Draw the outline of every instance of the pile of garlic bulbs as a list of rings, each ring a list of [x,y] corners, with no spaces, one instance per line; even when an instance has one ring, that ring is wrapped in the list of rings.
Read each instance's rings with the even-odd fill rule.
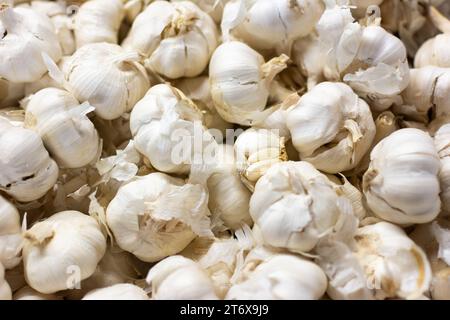
[[[282,299],[292,300],[347,299],[427,299],[450,300],[450,6],[443,0],[0,0],[0,300],[161,300],[166,299],[215,300]]]

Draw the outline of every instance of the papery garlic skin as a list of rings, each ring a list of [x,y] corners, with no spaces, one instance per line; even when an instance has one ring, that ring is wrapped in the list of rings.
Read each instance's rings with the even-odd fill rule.
[[[122,44],[126,50],[134,51],[145,57],[145,63],[146,67],[165,77],[173,79],[198,76],[207,66],[212,53],[218,44],[218,30],[212,18],[193,3],[188,1],[177,2],[155,1],[137,16],[127,37]]]
[[[371,163],[363,178],[363,191],[366,197],[368,207],[377,217],[397,224],[424,223],[431,221],[439,214],[441,203],[439,196],[440,190],[438,176],[440,168],[440,161],[432,139],[428,134],[418,129],[408,128],[398,130],[379,142],[371,152]]]
[[[14,293],[13,298],[13,300],[62,300],[62,298],[52,294],[44,294],[37,291],[28,286],[25,286]]]
[[[0,195],[0,263],[7,269],[15,268],[21,261],[20,252],[22,245],[22,231],[20,223],[20,218],[18,210],[9,202]]]
[[[258,50],[278,48],[288,49],[295,39],[306,36],[312,32],[323,11],[323,7],[320,1],[308,0],[296,0],[292,1],[276,0],[236,0],[228,2],[225,6],[221,24],[222,32],[225,40],[229,39],[230,34],[248,44],[253,48]]]
[[[5,277],[5,271],[3,266],[1,262],[0,265],[0,300],[11,300],[12,298],[12,294],[11,289],[9,285],[6,281],[4,275]]]
[[[76,51],[64,67],[64,76],[67,83],[67,88],[75,97],[78,101],[82,102],[89,101],[90,104],[95,107],[95,113],[100,117],[107,120],[111,120],[120,117],[123,113],[131,111],[137,101],[143,97],[150,85],[149,80],[144,67],[137,62],[139,58],[136,54],[128,53],[118,45],[106,43],[96,43],[86,45]]]
[[[89,104],[81,104],[67,91],[55,88],[46,88],[38,92],[30,97],[26,106],[25,127],[36,131],[42,138],[45,145],[50,152],[61,167],[70,168],[77,168],[85,166],[94,160],[98,154],[100,145],[98,134],[93,124],[85,114],[94,110]]]
[[[151,285],[152,289],[152,299],[157,300],[218,300],[213,283],[205,271],[201,268],[199,264],[191,260],[178,255],[174,255],[164,259],[150,269],[146,279],[147,283]]]
[[[382,0],[350,0],[348,5],[353,6],[357,8],[352,8],[354,14],[356,18],[363,18],[366,13],[367,8],[372,5],[379,5],[384,1]]]
[[[149,300],[149,299],[145,291],[136,285],[123,283],[125,284],[118,284],[108,287],[93,290],[88,293],[84,296],[82,300]]]
[[[291,132],[293,145],[299,152],[300,158],[311,163],[318,169],[330,173],[336,173],[352,169],[357,166],[359,162],[369,148],[375,135],[375,126],[370,109],[366,102],[357,96],[348,85],[342,83],[322,82],[300,98],[296,106],[290,109],[287,118],[287,126]]]
[[[82,4],[79,9],[74,18],[74,30],[77,48],[79,48],[86,44],[103,42],[117,44],[118,40],[118,31],[125,14],[123,2],[120,0],[91,0]]]
[[[445,215],[450,215],[450,124],[447,124],[440,127],[436,133],[434,138],[434,142],[440,159],[441,165],[439,175],[440,187],[441,189],[440,198],[442,202],[442,210]]]
[[[58,167],[56,163],[49,155],[37,133],[31,130],[15,126],[6,120],[0,119],[0,150],[2,150],[0,158],[0,189],[17,200],[24,202],[36,200],[43,196],[56,182],[58,175]]]
[[[450,33],[443,33],[445,34],[440,34],[435,37],[428,40],[424,43],[422,45],[417,52],[414,58],[414,67],[419,68],[431,65],[433,66],[449,68],[450,66],[450,55],[448,54],[450,38]]]
[[[77,211],[64,211],[53,215],[45,220],[34,224],[24,235],[25,241],[23,251],[23,258],[27,283],[34,289],[42,293],[52,293],[75,286],[78,282],[91,276],[106,250],[106,238],[101,231],[100,226],[94,218]]]
[[[185,184],[183,180],[171,177],[162,173],[152,173],[146,176],[141,177],[121,187],[114,198],[109,204],[106,212],[108,225],[111,230],[118,245],[123,249],[130,252],[143,261],[153,262],[182,251],[197,235],[211,235],[208,216],[209,212],[207,205],[208,197],[206,189],[202,185]]]
[[[267,116],[267,112],[263,112],[267,104],[270,92],[270,86],[274,77],[285,68],[288,57],[284,55],[274,58],[266,63],[261,55],[244,43],[236,41],[230,41],[222,44],[215,50],[211,58],[209,67],[209,71],[211,90],[211,94],[215,107],[222,118],[229,122],[244,125],[250,125],[258,120],[262,120]]]
[[[339,195],[328,178],[317,170],[308,162],[295,162],[289,161],[275,164],[258,180],[250,202],[250,213],[255,223],[260,229],[264,242],[272,247],[285,248],[293,252],[304,253],[313,249],[320,239],[333,232],[337,227],[339,220],[352,215],[352,209],[349,200]]]
[[[0,9],[0,28],[3,35],[0,41],[0,77],[16,83],[37,81],[47,70],[47,69],[42,57],[43,53],[47,55],[56,62],[61,58],[62,53],[61,48],[52,23],[49,18],[44,15],[38,13],[29,8],[12,8],[5,4],[1,4]]]

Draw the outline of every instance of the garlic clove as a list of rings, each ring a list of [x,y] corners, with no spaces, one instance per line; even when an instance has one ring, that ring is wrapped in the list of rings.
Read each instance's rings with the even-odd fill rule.
[[[136,285],[123,283],[124,284],[116,284],[112,286],[107,287],[93,290],[88,293],[84,296],[82,300],[149,300],[149,299],[145,291]]]

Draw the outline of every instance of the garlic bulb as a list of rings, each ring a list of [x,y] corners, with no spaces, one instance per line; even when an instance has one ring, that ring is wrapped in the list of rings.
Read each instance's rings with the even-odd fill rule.
[[[32,82],[38,80],[47,70],[42,55],[46,54],[56,62],[60,59],[62,54],[60,45],[52,23],[49,18],[36,12],[29,8],[12,8],[8,5],[4,3],[0,5],[0,29],[2,36],[0,40],[0,77],[13,82]]]
[[[441,162],[441,166],[439,174],[440,187],[441,189],[440,198],[442,202],[442,210],[445,215],[450,215],[450,124],[447,124],[440,127],[436,133],[434,138],[434,142]]]
[[[74,30],[77,49],[87,44],[103,42],[117,44],[118,42],[118,31],[125,14],[124,6],[121,0],[91,0],[82,4],[79,9],[74,18]]]
[[[434,219],[440,211],[439,192],[440,194],[438,175],[440,167],[440,161],[432,139],[428,134],[420,130],[411,128],[405,128],[394,132],[377,144],[371,153],[371,163],[363,178],[363,189],[369,209],[379,218],[399,224],[418,223],[425,223]]]
[[[87,44],[76,51],[67,63],[64,74],[69,90],[79,102],[89,101],[90,104],[95,107],[95,112],[99,117],[109,120],[120,117],[123,113],[131,111],[133,107],[143,96],[148,89],[150,85],[145,69],[138,63],[139,57],[135,54],[125,52],[119,45],[104,43]]]
[[[98,134],[94,126],[87,116],[87,114],[95,109],[87,103],[81,104],[67,91],[55,88],[47,88],[40,91],[28,98],[28,102],[26,106],[25,127],[34,130],[41,136],[46,147],[51,153],[60,166],[67,168],[76,168],[85,166],[94,160],[98,154],[100,145]]]
[[[296,256],[287,254],[268,253],[260,248],[256,248],[248,254],[244,262],[244,267],[236,274],[242,279],[238,279],[228,292],[226,299],[237,300],[317,300],[324,296],[327,286],[327,279],[323,271],[314,263]]]
[[[152,87],[140,101],[135,105],[130,117],[130,126],[137,150],[146,157],[156,169],[164,172],[181,174],[189,172],[192,162],[196,160],[195,156],[208,151],[202,147],[212,142],[211,138],[205,141],[202,113],[190,99],[177,89],[165,84],[161,84]],[[202,148],[195,148],[199,139]]]
[[[84,296],[82,300],[149,300],[149,299],[145,291],[136,285],[123,283],[124,284],[118,284],[108,287],[93,290],[88,293]]]
[[[1,262],[0,263],[0,300],[11,300],[12,298],[12,294],[11,289],[5,279],[5,271],[3,266]]]
[[[353,88],[356,93],[370,103],[371,107],[378,111],[382,111],[388,108],[395,102],[400,100],[399,94],[407,87],[409,79],[409,70],[406,49],[402,41],[380,27],[379,8],[375,6],[370,6],[367,11],[367,27],[354,22],[349,9],[335,4],[333,0],[327,2],[328,6],[317,25],[317,29],[321,46],[321,50],[327,53],[324,75],[329,80],[342,80]]]
[[[250,213],[255,223],[259,228],[265,243],[273,247],[284,248],[294,252],[301,253],[308,252],[314,248],[320,239],[338,230],[342,221],[353,215],[350,201],[340,195],[329,180],[309,163],[304,161],[298,162],[290,161],[274,164],[258,181],[250,201]]]
[[[23,257],[26,279],[29,286],[42,293],[53,293],[57,291],[64,290],[76,285],[82,280],[91,276],[106,250],[106,239],[101,230],[99,225],[95,219],[77,211],[64,211],[53,215],[45,220],[34,224],[24,235],[25,241],[23,251]]]
[[[241,40],[257,50],[279,48],[280,46],[288,53],[293,40],[306,36],[312,32],[323,11],[323,7],[320,1],[309,0],[234,0],[228,2],[225,6],[222,19],[221,26],[224,39],[228,40],[230,35]]]
[[[251,194],[241,181],[241,177],[237,169],[232,146],[224,145],[220,146],[221,153],[217,164],[214,171],[209,178],[207,184],[209,192],[209,207],[213,217],[217,217],[222,220],[227,227],[235,230],[241,227],[243,224],[252,225],[252,220],[249,213],[249,203]]]
[[[424,42],[417,52],[414,58],[414,64],[415,68],[420,68],[429,65],[440,67],[450,67],[450,56],[448,53],[450,49],[449,42],[450,44],[450,21],[444,16],[434,7],[430,5],[429,10],[429,17],[433,23],[442,33]]]
[[[264,175],[267,170],[273,165],[280,162],[287,161],[287,155],[284,142],[285,140],[276,129],[249,128],[237,137],[234,147],[236,163],[236,167],[245,185],[252,191],[254,190],[254,186],[260,177]]]
[[[426,256],[422,249],[409,239],[401,228],[386,222],[381,222],[366,226],[357,230],[354,244],[345,244],[341,242],[330,242],[320,245],[317,249],[319,256],[317,261],[329,278],[328,295],[333,299],[372,299],[399,298],[414,299],[419,297],[428,290],[431,278],[430,266]]]
[[[0,195],[0,263],[7,269],[13,268],[19,264],[21,260],[20,253],[22,246],[22,232],[19,213],[17,209]]]
[[[109,204],[106,212],[107,223],[112,232],[117,243],[121,248],[132,253],[143,261],[152,262],[160,260],[165,257],[180,252],[198,235],[207,236],[211,235],[210,227],[207,190],[199,184],[186,184],[180,179],[171,177],[162,173],[152,173],[146,176],[139,177],[135,180],[121,187],[114,198]]]
[[[44,294],[37,291],[28,286],[25,286],[14,293],[13,298],[13,300],[62,300],[62,298],[52,294]]]
[[[299,152],[301,159],[310,162],[318,169],[330,173],[336,173],[352,169],[356,166],[369,148],[375,135],[375,126],[370,109],[366,102],[358,97],[347,84],[340,83],[322,82],[300,98],[296,106],[290,109],[287,118],[287,125],[291,133],[293,145]]]
[[[193,3],[189,1],[176,2],[154,1],[141,13],[137,16],[127,37],[122,44],[125,49],[137,52],[145,58],[145,66],[150,69],[165,77],[173,79],[184,77],[194,77],[200,74],[207,66],[211,55],[218,43],[218,33],[217,28],[212,18]]]
[[[24,202],[36,200],[43,196],[56,182],[58,174],[58,166],[45,149],[41,139],[36,133],[31,130],[15,126],[6,120],[0,119],[0,150],[2,150],[0,157],[0,190],[15,198],[16,200]]]
[[[220,24],[221,20],[222,20],[223,10],[227,2],[231,1],[229,0],[189,0],[194,3],[202,10],[207,13],[213,18],[216,23]],[[186,0],[172,0],[172,2],[177,2],[184,1]]]
[[[24,97],[25,84],[21,83],[14,83],[1,78],[0,79],[0,108],[18,105],[19,100]]]
[[[215,50],[210,62],[209,71],[211,90],[211,94],[215,107],[222,118],[229,122],[245,125],[249,125],[263,119],[267,116],[267,111],[264,111],[267,104],[270,92],[270,86],[275,76],[284,69],[289,58],[285,54],[275,58],[265,63],[263,57],[257,52],[245,44],[237,41],[230,41],[222,44]]]
[[[157,300],[214,300],[218,299],[212,282],[205,271],[196,262],[178,255],[174,255],[164,259],[151,268],[146,278],[147,282],[152,287],[152,299]]]

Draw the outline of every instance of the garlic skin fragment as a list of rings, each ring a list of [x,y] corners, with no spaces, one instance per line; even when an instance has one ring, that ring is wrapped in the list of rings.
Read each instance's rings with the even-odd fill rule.
[[[185,184],[183,180],[171,177],[162,173],[152,173],[146,176],[139,177],[135,180],[121,187],[114,198],[108,205],[106,213],[107,223],[112,232],[117,243],[122,249],[130,252],[140,259],[147,262],[155,262],[168,256],[176,254],[185,248],[197,235],[204,236],[211,236],[210,227],[207,190],[203,186],[194,184]]]
[[[234,0],[228,2],[225,6],[222,19],[221,26],[224,39],[227,40],[231,37],[241,40],[257,50],[280,48],[285,49],[287,54],[293,41],[298,38],[306,36],[312,32],[323,11],[323,6],[320,1],[308,0],[294,0],[290,1],[282,0]]]
[[[174,255],[166,258],[158,263],[150,269],[146,279],[147,283],[152,287],[152,299],[157,300],[218,300],[214,286],[211,280],[205,271],[201,268],[199,264],[189,259],[178,255]]]
[[[81,104],[67,91],[55,88],[46,88],[38,92],[30,97],[26,106],[25,123],[25,127],[35,131],[41,136],[46,147],[61,167],[70,168],[77,168],[85,166],[94,160],[99,152],[100,143],[97,131],[92,123],[87,116],[87,113],[95,109],[88,104]]]
[[[341,220],[353,215],[350,201],[339,195],[334,186],[327,177],[314,168],[310,163],[304,161],[298,162],[289,161],[275,164],[258,180],[250,202],[250,213],[255,223],[259,228],[265,243],[273,247],[284,248],[297,253],[304,253],[313,249],[320,239],[337,230]]]
[[[193,3],[189,1],[176,2],[154,1],[141,13],[135,19],[128,35],[121,45],[127,50],[137,52],[145,58],[144,66],[167,78],[174,79],[185,77],[195,77],[202,73],[207,66],[212,53],[218,44],[218,30],[212,18]]]
[[[211,95],[215,106],[222,118],[229,122],[248,126],[267,117],[268,113],[265,110],[270,94],[270,86],[275,76],[284,69],[289,58],[285,54],[275,58],[265,63],[264,58],[257,52],[244,43],[236,41],[230,41],[222,44],[215,50],[211,58],[209,69],[211,91]]]
[[[122,283],[124,284],[117,284],[107,287],[93,290],[88,293],[84,296],[82,300],[149,300],[148,296],[144,290],[137,286],[132,284]]]
[[[67,88],[74,96],[78,101],[83,102],[88,101],[95,108],[95,112],[100,118],[108,120],[119,118],[123,113],[131,111],[137,101],[142,98],[149,87],[150,83],[144,67],[138,63],[139,58],[137,54],[129,53],[117,45],[106,43],[96,43],[92,44],[88,44],[77,50],[65,65],[63,70]]]
[[[442,202],[442,214],[446,215],[450,215],[450,123],[445,125],[441,126],[434,136],[434,142],[441,162],[441,166],[439,174],[440,187],[441,189],[440,198]]]
[[[1,262],[0,265],[0,300],[11,300],[12,298],[12,294],[11,289],[9,285],[5,279],[5,271],[3,266]]]
[[[2,34],[0,41],[0,77],[15,83],[30,82],[38,80],[47,70],[47,69],[42,57],[43,53],[47,55],[56,62],[61,58],[62,53],[61,48],[52,23],[49,18],[28,8],[12,8],[8,5],[4,3],[0,5],[0,30]]]
[[[363,176],[363,191],[370,209],[377,217],[396,224],[425,223],[433,220],[440,212],[441,202],[439,198],[440,190],[438,176],[441,164],[432,139],[428,134],[418,129],[410,128],[404,128],[396,131],[377,144],[371,153],[371,160],[369,168]]]
[[[0,158],[0,189],[17,200],[22,202],[26,202],[36,200],[43,196],[56,182],[58,175],[58,167],[56,163],[49,155],[37,133],[31,130],[16,126],[4,119],[0,119],[0,150],[2,150]]]
[[[20,253],[22,246],[22,230],[20,222],[20,218],[18,210],[9,202],[0,195],[0,263],[7,269],[15,268],[21,261],[21,257]]]
[[[299,152],[300,158],[311,163],[318,169],[328,173],[337,173],[355,168],[370,147],[375,135],[375,126],[370,109],[366,102],[358,97],[347,84],[339,83],[324,82],[319,84],[300,98],[297,104],[289,110],[287,117],[287,126],[291,132],[293,145]]]
[[[55,214],[48,218],[32,226],[24,235],[25,240],[23,251],[23,257],[26,280],[29,286],[38,291],[47,294],[67,289],[92,275],[98,263],[106,251],[106,239],[101,230],[99,225],[95,219],[77,211],[64,211]]]
[[[37,291],[28,286],[25,286],[14,293],[13,298],[13,300],[62,300],[62,298],[52,294],[44,294]]]

